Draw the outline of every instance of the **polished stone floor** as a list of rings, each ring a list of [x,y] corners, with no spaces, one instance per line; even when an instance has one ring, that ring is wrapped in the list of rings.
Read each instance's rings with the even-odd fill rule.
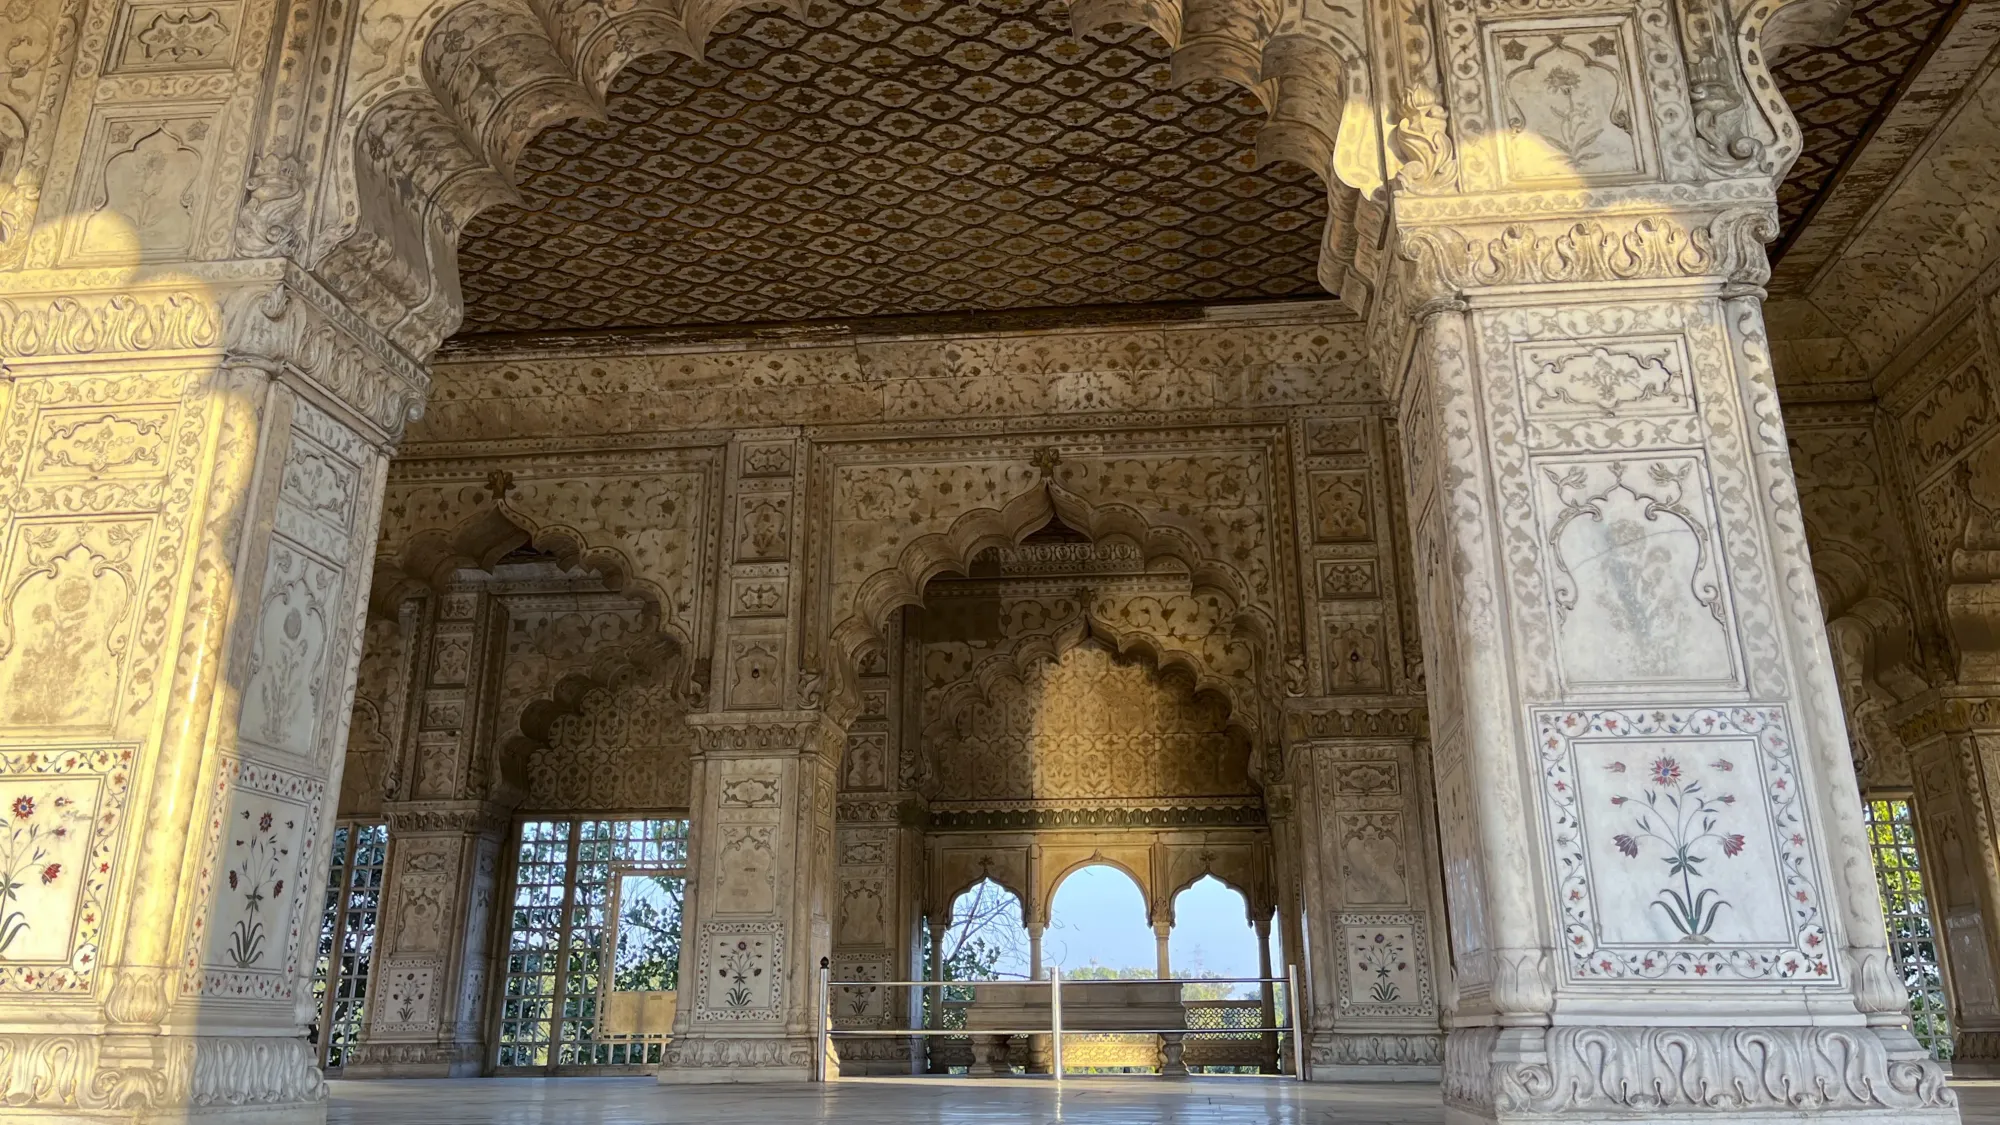
[[[1046,1125],[1056,1122],[1097,1125],[1438,1125],[1442,1120],[1438,1089],[1421,1085],[1311,1085],[1255,1078],[1208,1078],[1172,1082],[1140,1078],[1072,1078],[1059,1089],[1047,1080],[853,1079],[826,1085],[661,1086],[647,1078],[572,1078],[564,1079],[478,1079],[451,1081],[335,1081],[329,1125],[822,1125]],[[2000,1125],[2000,1083],[1977,1083],[1960,1087],[1965,1125]]]

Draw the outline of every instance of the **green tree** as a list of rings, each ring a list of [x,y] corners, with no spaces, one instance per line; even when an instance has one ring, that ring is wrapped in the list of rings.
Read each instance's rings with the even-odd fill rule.
[[[618,924],[613,987],[620,991],[666,991],[676,989],[682,932],[683,877],[653,874],[626,876],[620,890],[621,909]]]

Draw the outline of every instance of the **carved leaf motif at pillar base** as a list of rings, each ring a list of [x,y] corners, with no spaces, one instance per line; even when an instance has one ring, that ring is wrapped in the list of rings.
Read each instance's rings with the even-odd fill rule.
[[[814,1046],[811,1039],[786,1037],[754,1038],[704,1037],[675,1039],[663,1051],[663,1061],[667,1067],[678,1070],[695,1070],[734,1067],[767,1069],[772,1068],[806,1068],[811,1064]]]
[[[172,1107],[305,1107],[325,1101],[325,1085],[312,1048],[300,1037],[181,1037],[168,1040],[163,1065],[120,1067],[103,1058],[104,1037],[92,1035],[0,1034],[0,1096],[9,1108],[130,1112]]]
[[[1322,1034],[1314,1035],[1309,1054],[1311,1063],[1316,1066],[1439,1066],[1445,1059],[1444,1037],[1436,1034]]]
[[[482,1060],[483,1052],[477,1043],[397,1043],[363,1042],[347,1048],[347,1065],[375,1068],[406,1067],[453,1071],[462,1066],[477,1066]]]
[[[1910,1115],[1882,1120],[1956,1122],[1957,1100],[1940,1065],[1926,1056],[1892,1054],[1872,1029],[1559,1027],[1542,1032],[1507,1032],[1543,1042],[1523,1045],[1522,1055],[1545,1050],[1545,1062],[1513,1062],[1493,1057],[1493,1106],[1502,1113],[1580,1113],[1691,1112],[1703,1114],[1741,1112],[1879,1111]],[[1454,1104],[1459,1083],[1447,1080],[1446,1104]]]
[[[1953,1043],[1953,1057],[1955,1062],[1976,1061],[1989,1064],[2000,1059],[2000,1032],[1961,1031],[1955,1035]]]

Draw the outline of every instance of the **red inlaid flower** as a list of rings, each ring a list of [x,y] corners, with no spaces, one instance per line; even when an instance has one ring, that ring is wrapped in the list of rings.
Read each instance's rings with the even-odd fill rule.
[[[32,817],[35,811],[35,801],[31,796],[23,795],[18,797],[12,802],[11,809],[14,818],[23,820]]]
[[[1745,849],[1745,837],[1741,834],[1731,834],[1723,837],[1722,844],[1725,855],[1731,857],[1741,854]]]
[[[1681,767],[1675,758],[1669,757],[1662,757],[1655,760],[1652,765],[1652,780],[1657,784],[1664,786],[1672,784],[1679,780],[1682,774]]]
[[[60,863],[52,863],[45,866],[41,873],[41,881],[45,886],[54,882],[60,877],[62,868]]]

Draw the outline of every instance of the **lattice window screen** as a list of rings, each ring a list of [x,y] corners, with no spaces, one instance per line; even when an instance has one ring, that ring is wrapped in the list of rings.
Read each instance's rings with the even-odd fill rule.
[[[1892,957],[1902,969],[1911,1004],[1913,1034],[1939,1059],[1950,1059],[1952,1052],[1949,999],[1945,988],[1938,941],[1920,863],[1910,802],[1900,799],[1875,799],[1865,802],[1867,822]]]
[[[510,930],[500,1008],[496,1065],[500,1068],[545,1070],[658,1064],[664,1041],[658,1037],[621,1038],[605,1036],[599,1006],[609,983],[604,979],[613,886],[621,871],[678,871],[686,864],[686,819],[530,820],[521,824],[513,888]]]
[[[313,991],[319,1015],[314,1033],[322,1067],[337,1071],[345,1064],[347,1052],[357,1040],[362,1030],[374,952],[387,841],[387,826],[380,823],[344,821],[335,824]]]

